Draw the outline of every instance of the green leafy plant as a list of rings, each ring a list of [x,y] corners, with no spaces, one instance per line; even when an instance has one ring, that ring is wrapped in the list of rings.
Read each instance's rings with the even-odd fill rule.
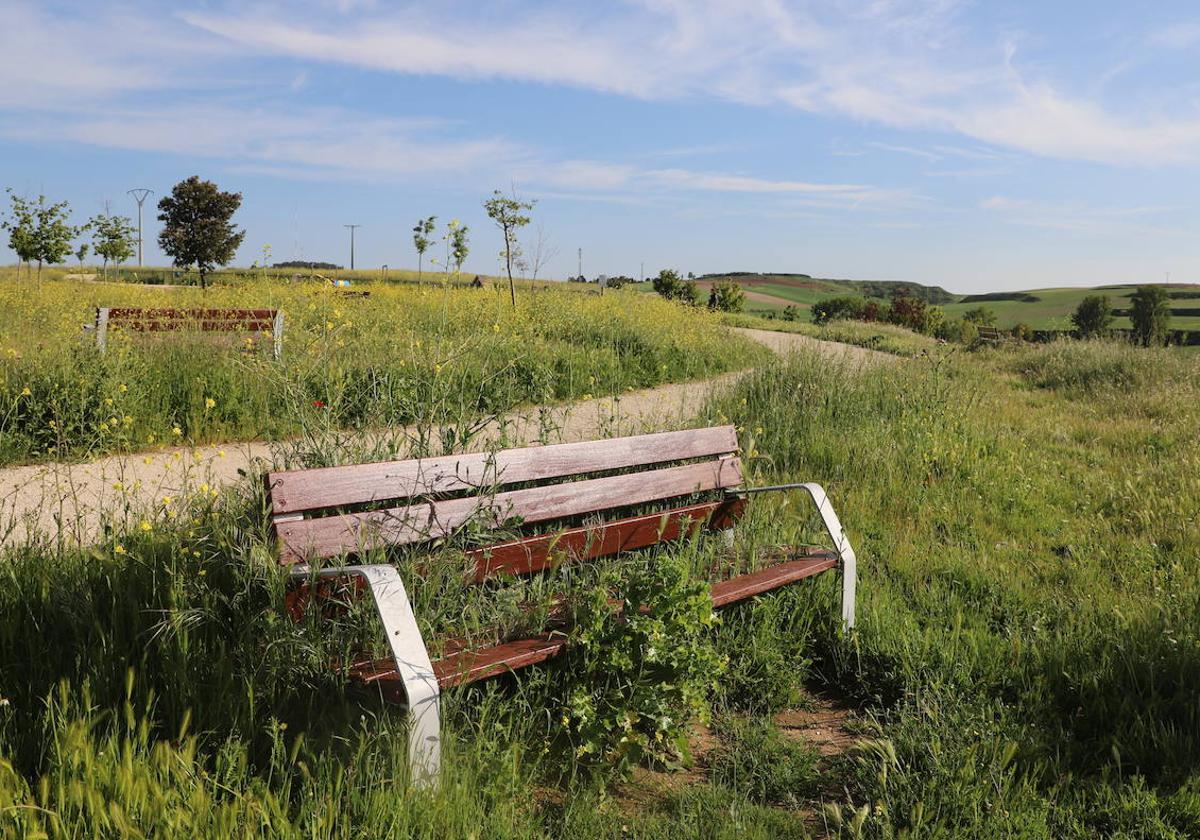
[[[492,198],[484,202],[484,209],[502,233],[504,241],[504,247],[501,254],[504,258],[509,285],[512,306],[516,305],[515,286],[513,276],[513,267],[521,259],[521,250],[518,238],[518,231],[532,220],[528,214],[537,202],[531,201],[522,201],[513,196],[505,196],[501,191],[495,190]]]
[[[413,228],[413,238],[414,246],[418,254],[418,284],[422,279],[424,254],[432,242],[431,237],[434,232],[436,223],[436,216],[432,216],[419,220]]]
[[[724,666],[711,644],[709,631],[715,620],[707,584],[692,577],[686,564],[676,558],[662,556],[639,564],[621,578],[608,577],[575,602],[572,611],[571,648],[562,672],[569,676],[561,703],[561,720],[574,755],[581,764],[625,770],[637,762],[652,761],[672,768],[691,759],[686,738],[690,721],[708,718],[708,699]],[[610,604],[610,591],[618,592],[618,606]]]

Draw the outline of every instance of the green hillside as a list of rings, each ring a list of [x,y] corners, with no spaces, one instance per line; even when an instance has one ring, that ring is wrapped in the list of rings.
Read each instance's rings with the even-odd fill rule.
[[[940,287],[894,281],[863,281],[817,278],[805,274],[730,272],[703,275],[695,279],[703,293],[715,282],[728,279],[740,284],[746,293],[746,310],[750,313],[778,313],[790,306],[796,307],[804,319],[814,303],[834,296],[857,295],[888,300],[896,287],[903,287],[930,303],[942,306],[950,318],[957,318],[967,311],[982,306],[995,313],[998,327],[1010,327],[1022,322],[1035,329],[1071,329],[1070,315],[1086,295],[1107,294],[1113,307],[1118,313],[1131,307],[1130,298],[1140,284],[1111,285],[1091,288],[1065,287],[960,295],[953,294]],[[1168,284],[1172,301],[1172,329],[1200,329],[1200,284]],[[1132,325],[1122,313],[1114,322],[1114,327],[1125,328]],[[650,282],[635,285],[645,291],[652,291]]]

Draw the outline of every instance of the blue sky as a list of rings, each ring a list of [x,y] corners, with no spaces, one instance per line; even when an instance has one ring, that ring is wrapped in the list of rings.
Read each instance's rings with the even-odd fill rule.
[[[345,223],[359,223],[357,265],[415,266],[410,229],[421,215],[461,219],[473,231],[469,271],[494,271],[501,242],[480,204],[497,187],[539,200],[533,216],[555,254],[542,274],[565,276],[583,248],[584,273],[755,270],[934,283],[959,291],[1172,280],[1200,282],[1200,9],[1195,3],[707,0],[628,0],[624,2],[387,2],[383,0],[91,2],[0,0],[0,186],[69,201],[80,220],[105,208],[133,215],[126,189],[144,185],[160,196],[176,181],[195,173],[245,195],[238,219],[248,232],[237,262],[249,265],[268,244],[275,260],[295,258],[349,262]],[[165,262],[152,243],[156,225],[148,212],[147,262]]]

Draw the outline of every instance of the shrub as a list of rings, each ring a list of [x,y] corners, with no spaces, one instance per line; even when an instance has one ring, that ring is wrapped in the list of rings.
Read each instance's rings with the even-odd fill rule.
[[[917,332],[926,333],[929,328],[929,311],[925,301],[910,294],[907,289],[899,288],[893,295],[889,312],[888,319],[891,323],[902,326]]]
[[[812,322],[816,324],[824,324],[830,321],[843,319],[854,320],[861,319],[868,302],[865,298],[853,296],[846,296],[826,299],[813,304],[811,311]]]
[[[683,280],[677,272],[671,269],[663,269],[652,281],[653,290],[664,298],[694,305],[697,301],[698,293],[695,282],[691,280]]]
[[[1079,304],[1071,317],[1071,321],[1079,333],[1081,338],[1092,338],[1100,336],[1107,331],[1113,320],[1113,312],[1108,295],[1087,295]]]
[[[711,289],[708,303],[709,309],[725,312],[731,312],[735,313],[743,311],[745,302],[745,294],[738,284],[728,280],[715,282]]]
[[[1131,297],[1132,305],[1129,316],[1133,324],[1134,334],[1139,342],[1144,346],[1161,345],[1165,343],[1171,315],[1169,299],[1165,290],[1156,286],[1142,286]]]
[[[994,311],[986,307],[980,306],[968,310],[962,314],[962,318],[964,321],[976,324],[978,326],[995,326],[996,322],[996,316]]]

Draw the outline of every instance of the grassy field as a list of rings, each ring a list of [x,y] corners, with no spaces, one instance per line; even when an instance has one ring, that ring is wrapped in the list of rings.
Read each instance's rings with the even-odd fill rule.
[[[623,393],[628,389],[708,376],[762,360],[767,351],[726,332],[714,315],[639,296],[631,306],[632,293],[588,294],[559,285],[542,289],[523,284],[516,309],[508,303],[507,289],[357,282],[353,290],[370,292],[370,298],[345,297],[326,283],[223,275],[211,290],[47,279],[39,286],[0,277],[0,463],[86,457],[106,452],[136,451],[170,443],[283,438],[310,428],[364,428],[378,425],[470,428],[477,421],[518,405]],[[81,335],[81,325],[93,320],[96,305],[154,307],[269,307],[285,311],[283,362],[271,359],[269,336],[113,333],[105,355]]]
[[[731,326],[805,335],[813,338],[868,348],[895,355],[909,357],[933,351],[939,345],[935,339],[895,325],[879,322],[865,322],[845,320],[837,320],[818,325],[801,320],[793,321],[766,318],[750,314],[725,313],[722,317],[723,322]]]
[[[560,663],[447,695],[446,779],[433,793],[406,787],[401,716],[388,708],[351,704],[326,664],[374,632],[367,615],[354,612],[338,625],[283,621],[282,581],[273,566],[258,476],[221,496],[181,500],[186,515],[146,514],[146,525],[102,534],[96,547],[77,551],[40,543],[9,548],[0,563],[0,831],[15,836],[298,836],[769,838],[783,837],[1182,838],[1200,836],[1200,519],[1200,372],[1195,355],[1098,343],[1060,344],[921,356],[850,376],[814,354],[765,367],[704,409],[702,422],[737,422],[755,484],[814,479],[825,484],[860,554],[860,627],[851,637],[838,629],[835,581],[827,575],[713,619],[698,605],[712,568],[747,569],[761,545],[811,538],[813,522],[788,497],[764,498],[737,534],[730,564],[719,563],[723,541],[707,540],[483,589],[462,586],[457,544],[429,556],[389,555],[411,581],[425,631],[457,634],[537,625],[553,595],[574,596],[577,652]],[[805,701],[805,685],[836,693],[859,709],[859,746],[832,762],[780,734],[771,713]],[[713,744],[696,764],[678,750],[681,721],[691,718]],[[606,622],[602,605],[613,594],[647,610],[637,623]],[[621,785],[631,767],[654,760],[674,784]]]
[[[1011,327],[1023,322],[1034,329],[1071,330],[1070,316],[1084,297],[1090,294],[1107,294],[1114,309],[1128,309],[1131,304],[1129,298],[1138,287],[1138,283],[1094,288],[1072,287],[1038,289],[1000,294],[1001,299],[971,300],[972,296],[954,295],[939,303],[949,318],[960,318],[966,311],[980,307],[990,309],[996,316],[998,327]],[[871,294],[882,290],[852,285],[852,281],[829,280],[785,275],[751,275],[734,278],[747,294],[745,308],[748,314],[779,313],[791,305],[796,308],[801,319],[808,320],[812,304],[832,297]],[[1171,302],[1174,309],[1200,309],[1200,284],[1172,284],[1167,290],[1181,296]],[[1200,329],[1200,315],[1176,314],[1170,323],[1173,329]],[[1122,316],[1113,321],[1116,328],[1130,328],[1129,318]],[[712,281],[699,280],[696,284],[705,294]],[[643,291],[653,291],[649,282],[634,286]],[[912,288],[925,289],[919,283]],[[885,302],[887,296],[877,298]]]

